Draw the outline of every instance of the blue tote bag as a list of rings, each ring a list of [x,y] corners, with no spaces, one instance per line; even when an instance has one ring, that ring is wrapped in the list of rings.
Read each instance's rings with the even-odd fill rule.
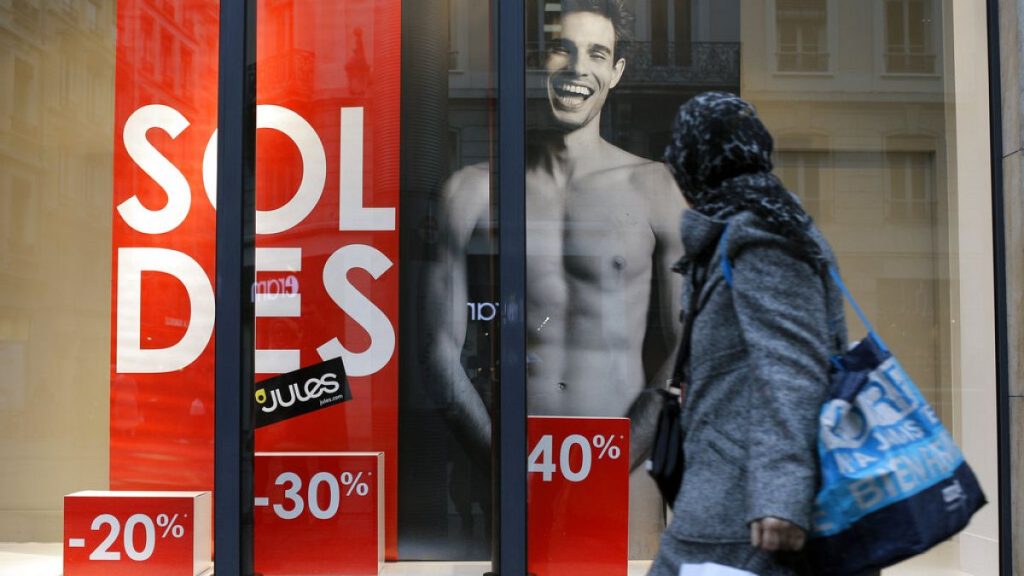
[[[845,576],[885,567],[921,553],[961,531],[986,500],[975,477],[952,438],[913,382],[870,324],[833,267],[829,272],[868,330],[868,335],[844,354],[833,359],[829,395],[819,414],[818,452],[820,461],[821,485],[815,501],[814,524],[807,552],[818,576]]]
[[[815,576],[852,576],[889,566],[926,551],[964,529],[975,512],[986,504],[985,496],[959,448],[914,383],[874,329],[833,266],[828,271],[868,331],[868,335],[848,351],[832,359],[828,396],[820,409],[818,443],[820,486],[814,505],[813,527],[806,547]],[[732,287],[732,267],[725,250],[728,225],[719,242],[720,262],[727,284]]]

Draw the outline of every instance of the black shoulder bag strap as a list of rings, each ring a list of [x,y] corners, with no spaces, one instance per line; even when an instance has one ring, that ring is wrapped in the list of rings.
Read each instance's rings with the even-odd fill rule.
[[[650,458],[647,462],[647,470],[657,485],[665,501],[670,504],[674,502],[681,486],[684,464],[683,444],[685,434],[681,426],[682,411],[681,407],[685,399],[687,380],[687,362],[690,350],[690,343],[694,318],[698,310],[697,304],[707,275],[708,263],[699,268],[694,266],[695,262],[691,261],[688,277],[690,281],[691,291],[687,314],[683,321],[683,332],[677,351],[672,375],[668,382],[668,390],[658,390],[664,401],[659,416]]]
[[[695,316],[699,310],[698,304],[708,272],[710,257],[701,266],[697,266],[695,261],[691,262],[689,271],[690,289],[689,306],[683,321],[683,332],[677,350],[673,371],[668,383],[669,393],[680,396],[681,402],[685,401],[686,385],[688,378],[687,362],[690,354],[692,331]]]

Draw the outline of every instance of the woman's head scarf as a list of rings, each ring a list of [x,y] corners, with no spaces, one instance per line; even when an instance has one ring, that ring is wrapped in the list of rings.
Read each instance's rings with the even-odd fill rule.
[[[664,158],[691,208],[711,217],[725,219],[740,212],[748,211],[754,213],[774,231],[794,241],[811,255],[818,252],[816,244],[809,235],[811,219],[796,199],[771,172],[773,140],[751,104],[732,94],[721,92],[707,92],[693,98],[680,107],[674,123],[671,142],[665,152]]]

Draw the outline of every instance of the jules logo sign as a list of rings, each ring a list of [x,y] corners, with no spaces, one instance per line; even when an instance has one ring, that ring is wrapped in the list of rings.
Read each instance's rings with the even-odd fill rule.
[[[254,397],[255,403],[255,423],[257,427],[262,427],[344,402],[352,399],[350,388],[345,374],[343,362],[339,357],[322,363],[259,382],[255,387]]]

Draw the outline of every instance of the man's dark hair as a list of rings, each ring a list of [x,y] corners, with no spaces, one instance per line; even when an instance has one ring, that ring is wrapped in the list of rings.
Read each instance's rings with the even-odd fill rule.
[[[592,12],[606,17],[612,22],[615,34],[616,44],[627,43],[631,38],[632,15],[626,6],[626,0],[561,0],[561,12],[563,17],[571,12]],[[617,45],[616,52],[618,58],[621,53]]]

